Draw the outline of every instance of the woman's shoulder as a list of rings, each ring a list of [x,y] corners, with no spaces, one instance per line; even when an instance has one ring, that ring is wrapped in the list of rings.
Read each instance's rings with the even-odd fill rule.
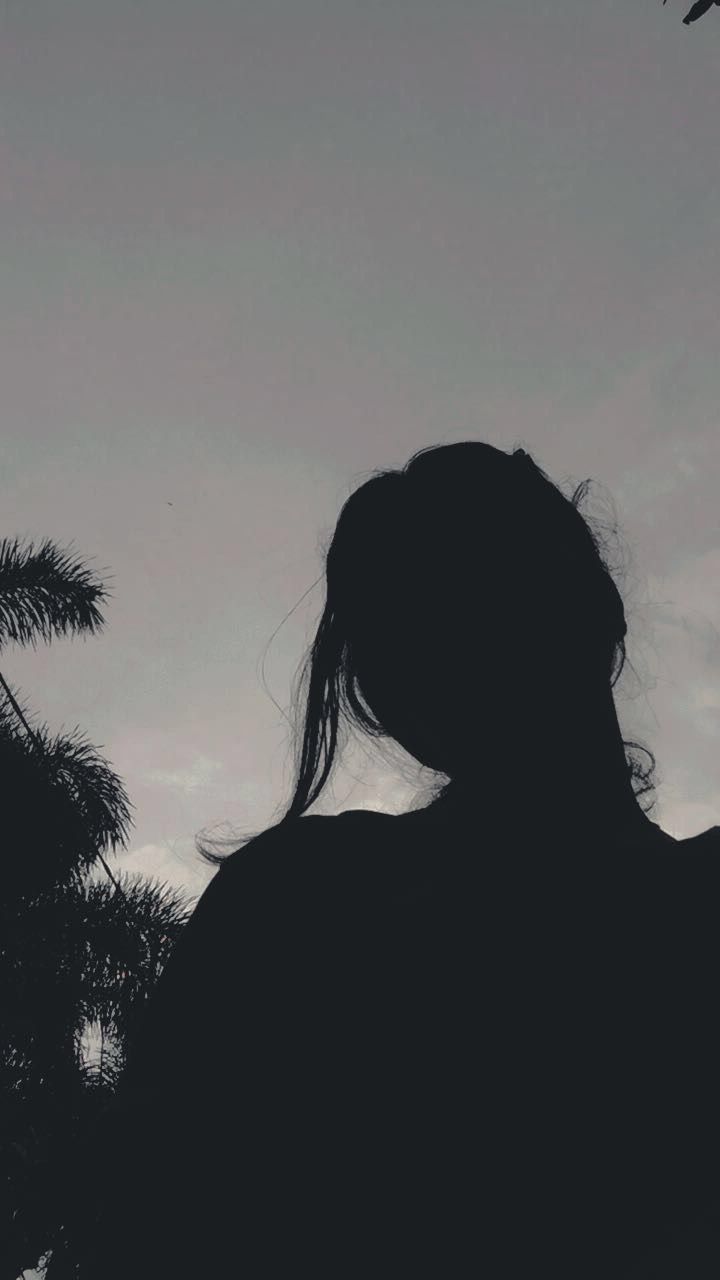
[[[348,849],[348,829],[363,828],[389,819],[392,815],[373,810],[355,809],[335,814],[303,814],[268,827],[225,858],[218,875],[227,880],[234,876],[249,876],[263,874],[280,884],[295,871],[307,870],[313,863],[321,863],[326,859],[337,861],[340,855]]]
[[[720,852],[720,825],[714,825],[709,828],[687,837],[675,837],[676,844],[682,849],[692,853],[705,853]]]
[[[371,877],[372,868],[386,862],[386,842],[376,837],[393,815],[371,810],[348,810],[338,814],[304,814],[268,827],[226,857],[198,900],[191,922],[196,928],[202,918],[235,911],[244,899],[257,913],[266,905],[271,911],[280,908],[284,902],[295,914],[306,904],[308,911],[314,905],[321,909],[328,895],[354,892]]]
[[[706,829],[688,836],[670,836],[663,832],[664,839],[659,848],[666,864],[669,868],[674,882],[676,873],[683,882],[694,883],[698,875],[703,880],[716,874],[720,874],[720,825],[714,825]]]

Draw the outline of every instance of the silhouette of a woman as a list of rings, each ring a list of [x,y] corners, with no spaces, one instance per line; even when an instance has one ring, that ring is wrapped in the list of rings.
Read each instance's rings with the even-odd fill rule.
[[[470,441],[419,451],[402,469],[378,472],[352,493],[342,509],[326,556],[326,604],[304,669],[309,678],[294,794],[282,819],[224,856],[200,851],[218,866],[145,1011],[118,1097],[84,1164],[81,1280],[180,1280],[187,1276],[524,1276],[640,1278],[694,1247],[693,1278],[717,1263],[717,1049],[713,1027],[718,828],[681,842],[661,831],[638,803],[653,785],[620,732],[612,691],[625,661],[626,615],[599,536],[579,512],[585,483],[568,499],[528,454]],[[335,817],[306,814],[329,778],[343,722],[396,741],[423,765],[445,776],[431,803],[398,816],[354,809]]]

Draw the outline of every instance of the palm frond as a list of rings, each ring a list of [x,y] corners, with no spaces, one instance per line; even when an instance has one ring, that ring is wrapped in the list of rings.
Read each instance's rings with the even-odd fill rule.
[[[80,986],[84,1016],[88,1022],[97,1022],[105,1032],[125,1037],[132,1026],[139,1010],[151,994],[194,909],[194,901],[184,891],[141,876],[124,873],[121,877],[121,894],[117,893],[106,880],[85,885],[85,948]]]
[[[97,605],[112,594],[81,560],[60,549],[47,537],[36,551],[32,542],[25,547],[16,539],[0,539],[0,649],[9,642],[30,643],[35,647],[38,636],[46,642],[72,632],[97,632],[104,626],[104,618]]]
[[[19,1092],[25,1092],[48,1063],[63,1062],[71,1074],[86,1074],[81,1041],[87,1028],[97,1024],[106,1040],[101,1065],[110,1074],[101,1082],[110,1086],[147,1002],[192,913],[193,903],[185,891],[126,873],[120,877],[120,893],[109,882],[64,883],[24,904],[22,912],[0,911],[0,1074],[6,1082],[23,1082]]]
[[[23,717],[27,720],[30,734],[20,738],[17,733],[17,721],[10,703],[4,698],[0,703],[0,745],[6,750],[21,750],[40,775],[44,775],[67,815],[73,839],[81,841],[80,850],[85,867],[89,866],[103,849],[125,847],[132,823],[131,811],[135,806],[128,796],[122,781],[94,746],[89,743],[77,725],[70,734],[51,734],[47,724],[31,725],[29,713],[21,706]],[[16,702],[21,705],[17,691],[8,685]]]

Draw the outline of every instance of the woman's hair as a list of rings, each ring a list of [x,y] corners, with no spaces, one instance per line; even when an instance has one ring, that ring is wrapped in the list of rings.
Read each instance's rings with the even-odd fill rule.
[[[451,780],[438,783],[433,798],[443,798],[454,786],[445,742],[413,733],[430,704],[431,673],[443,665],[463,671],[471,661],[486,675],[488,689],[516,682],[524,671],[528,685],[558,686],[559,674],[571,690],[592,678],[613,689],[626,663],[624,606],[614,581],[602,525],[579,511],[591,481],[584,480],[568,498],[522,447],[506,452],[476,440],[419,449],[401,469],[376,470],[345,501],[325,554],[326,603],[314,639],[296,676],[292,695],[295,790],[277,826],[303,815],[322,793],[352,724],[373,738],[395,738],[423,763]],[[636,798],[654,790],[655,758],[646,746],[622,740]],[[230,853],[214,852],[213,845],[243,846],[258,833],[195,841],[200,858],[218,867]],[[303,722],[300,730],[301,687],[307,682]],[[650,758],[644,767],[634,754],[638,750]]]

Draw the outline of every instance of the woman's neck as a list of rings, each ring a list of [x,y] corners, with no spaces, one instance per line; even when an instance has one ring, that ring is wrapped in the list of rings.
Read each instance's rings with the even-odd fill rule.
[[[611,689],[591,700],[583,699],[567,713],[544,717],[545,731],[508,731],[493,736],[490,750],[480,751],[452,781],[443,798],[436,802],[438,813],[479,818],[491,825],[496,817],[499,827],[515,824],[576,830],[579,825],[606,834],[642,829],[648,822],[634,793]]]

